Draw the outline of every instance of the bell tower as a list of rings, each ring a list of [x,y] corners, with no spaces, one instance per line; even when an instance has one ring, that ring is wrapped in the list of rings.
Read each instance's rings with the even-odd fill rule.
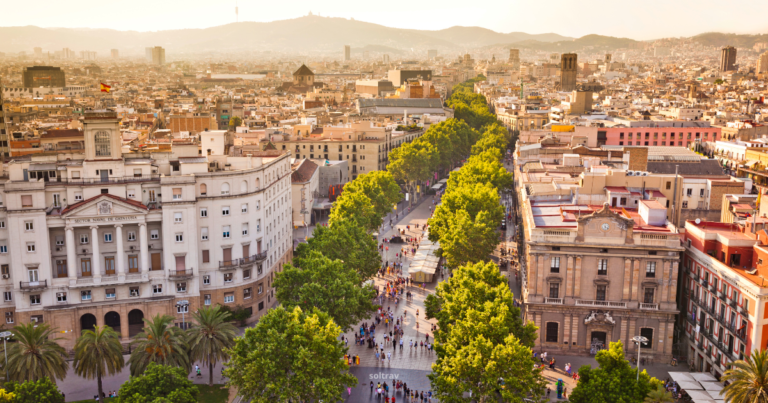
[[[96,111],[92,112],[86,112],[84,116],[83,129],[85,144],[85,160],[117,160],[122,158],[122,144],[118,118],[116,112],[108,111]]]

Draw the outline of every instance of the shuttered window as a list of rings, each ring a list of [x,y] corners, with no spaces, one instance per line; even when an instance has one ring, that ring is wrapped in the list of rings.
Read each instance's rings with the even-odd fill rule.
[[[185,270],[185,256],[177,256],[175,257],[176,261],[176,269],[177,271],[181,271]]]

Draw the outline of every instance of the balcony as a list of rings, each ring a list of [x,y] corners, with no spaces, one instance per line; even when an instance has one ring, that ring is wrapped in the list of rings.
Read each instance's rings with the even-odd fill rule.
[[[692,314],[687,314],[686,317],[689,323],[694,326],[696,325],[696,321],[694,319]]]
[[[43,281],[29,282],[20,282],[20,289],[23,291],[27,291],[38,290],[47,288],[47,280],[41,280]]]
[[[547,304],[555,304],[560,305],[564,304],[564,299],[562,298],[544,298],[544,303]]]
[[[588,306],[608,308],[627,308],[627,304],[624,302],[600,301],[596,300],[576,300],[575,305],[578,306]]]
[[[182,279],[191,278],[193,275],[193,270],[189,269],[190,270],[170,270],[169,273],[169,279]]]
[[[640,303],[640,304],[639,308],[642,310],[659,310],[659,304],[653,303]]]
[[[219,269],[222,270],[232,270],[238,267],[240,263],[240,259],[235,259],[233,260],[219,261]]]
[[[100,184],[110,183],[113,184],[119,184],[134,183],[152,181],[159,181],[161,175],[157,174],[153,174],[149,175],[138,175],[118,177],[100,178],[77,178],[79,179],[57,177],[45,183],[47,185],[68,184],[77,185]]]
[[[240,264],[243,265],[262,262],[262,261],[266,260],[267,256],[267,250],[265,250],[257,254],[246,257],[240,259]]]
[[[701,283],[704,288],[707,288],[709,285],[708,281],[704,279],[703,280],[702,278]]]
[[[717,289],[717,285],[715,284],[711,284],[710,287],[710,291],[711,289],[712,293],[717,294],[718,290]]]

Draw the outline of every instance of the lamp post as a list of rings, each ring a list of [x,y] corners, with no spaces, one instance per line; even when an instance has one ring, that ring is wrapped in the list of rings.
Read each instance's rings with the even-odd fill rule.
[[[636,336],[631,339],[637,344],[638,351],[637,368],[637,380],[635,381],[639,382],[640,364],[640,354],[641,344],[646,345],[647,345],[648,341],[649,341],[646,337],[640,336]]]
[[[186,330],[185,319],[185,313],[189,305],[189,301],[187,300],[178,300],[176,306],[178,308],[183,308],[181,309],[180,309],[182,314],[182,328]]]
[[[6,376],[6,380],[7,382],[9,377],[8,373],[7,362],[7,357],[6,340],[12,336],[12,332],[8,331],[7,331],[0,333],[0,337],[4,338],[3,339],[4,350],[5,356],[5,362]]]

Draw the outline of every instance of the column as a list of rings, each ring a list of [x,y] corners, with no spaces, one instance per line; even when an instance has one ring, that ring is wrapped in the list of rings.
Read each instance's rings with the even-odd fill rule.
[[[661,303],[668,302],[669,292],[669,285],[671,281],[671,275],[669,268],[670,264],[669,260],[664,259],[662,262],[662,273],[660,277],[662,281],[661,294],[658,300],[661,308]]]
[[[652,351],[659,353],[663,353],[666,348],[666,333],[667,329],[666,322],[662,321],[659,321],[658,330],[658,335],[654,331],[654,338],[652,346],[654,346]]]
[[[580,298],[581,278],[582,260],[582,256],[577,256],[575,265],[574,270],[574,277],[573,290],[574,288],[573,296],[576,298]]]
[[[91,265],[92,275],[95,283],[100,282],[101,276],[101,268],[100,241],[98,231],[98,226],[92,226],[90,227],[92,234],[91,233],[92,249],[92,260]]]
[[[628,337],[627,342],[625,345],[626,349],[626,351],[634,351],[635,347],[635,343],[631,341],[633,337],[637,335],[636,330],[636,318],[630,318],[629,329],[629,333]]]
[[[579,328],[581,325],[580,320],[581,322],[581,315],[573,315],[572,319],[571,336],[569,346],[572,346],[574,342],[578,342],[578,332]]]
[[[570,341],[571,326],[573,317],[573,315],[564,315],[563,338],[562,342],[567,344],[567,349],[570,349],[571,344]]]
[[[534,323],[537,328],[536,335],[536,344],[541,345],[542,343],[541,335],[542,335],[541,323],[542,315],[541,313],[533,313],[534,317]]]
[[[120,312],[120,325],[121,341],[129,341],[129,331],[128,310],[124,304],[120,309],[119,314]]]
[[[623,295],[622,299],[625,301],[629,301],[631,298],[631,277],[632,273],[631,268],[632,260],[629,258],[625,258],[624,265],[623,290]]]
[[[667,327],[665,343],[664,350],[664,354],[670,356],[672,355],[673,340],[674,322],[670,321],[663,324]]]
[[[116,260],[118,280],[123,282],[125,274],[125,255],[123,241],[122,224],[116,224],[115,227],[116,238],[117,248],[117,255]]]
[[[540,255],[538,262],[538,266],[537,271],[538,271],[537,278],[537,294],[541,294],[543,298],[548,296],[547,292],[545,288],[544,280],[548,271],[546,268],[549,263],[550,257],[549,253],[544,255]]]
[[[148,245],[147,230],[146,223],[139,223],[140,247],[140,259],[141,269],[142,273],[147,273],[149,270],[149,260]]]
[[[669,289],[669,294],[668,301],[672,303],[676,303],[677,287],[677,281],[679,270],[679,262],[674,260],[671,264],[671,268],[670,273],[671,279]]]
[[[634,296],[630,295],[630,300],[634,299],[640,301],[640,263],[641,263],[640,259],[633,259],[633,273],[632,284],[631,286],[634,291]]]
[[[571,268],[571,256],[567,254],[563,260],[561,256],[562,263],[566,267],[564,268],[563,281],[563,295],[560,297],[564,298],[573,295],[568,291],[568,287],[570,284],[568,281],[568,275]]]
[[[538,265],[539,255],[537,254],[532,254],[533,262],[527,266],[527,283],[529,291],[529,295],[536,295],[536,282],[538,269]]]
[[[77,264],[76,247],[74,233],[74,229],[71,227],[65,227],[66,235],[65,243],[66,241],[67,263],[67,267],[68,277],[71,285],[75,285],[77,280],[76,262]]]
[[[621,319],[620,337],[626,348],[626,345],[629,339],[627,336],[628,326],[628,319],[625,317]]]

